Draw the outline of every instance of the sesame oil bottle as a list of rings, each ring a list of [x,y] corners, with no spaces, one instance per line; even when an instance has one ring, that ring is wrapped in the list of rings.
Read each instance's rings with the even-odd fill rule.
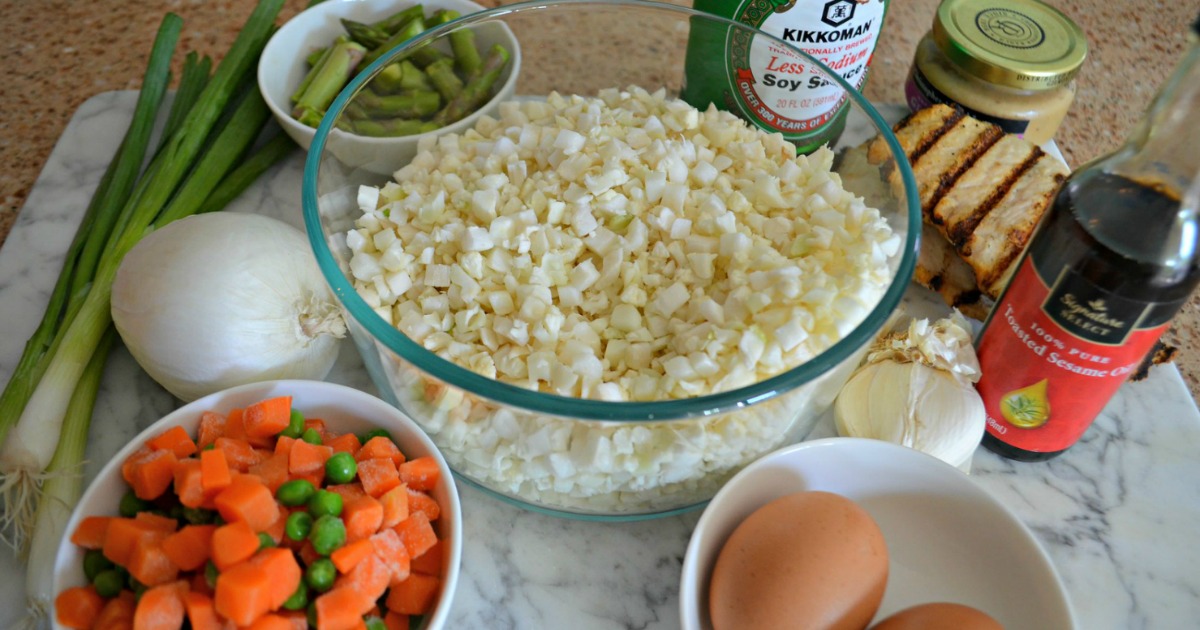
[[[1200,20],[1196,22],[1189,51],[1160,91],[1134,133],[1119,150],[1081,167],[1063,183],[1028,247],[1012,279],[994,307],[976,343],[983,375],[977,386],[987,411],[987,430],[982,444],[996,453],[1021,461],[1042,461],[1058,456],[1076,442],[1154,345],[1200,281],[1200,75]]]

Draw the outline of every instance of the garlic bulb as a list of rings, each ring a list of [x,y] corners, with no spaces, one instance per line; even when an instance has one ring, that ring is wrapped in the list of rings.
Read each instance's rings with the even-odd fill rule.
[[[153,379],[184,402],[239,384],[282,378],[321,379],[327,375],[337,357],[339,342],[347,330],[341,310],[321,275],[303,232],[281,221],[260,215],[222,212],[183,218],[147,235],[124,257],[112,286],[111,311],[116,328],[133,357]]]
[[[906,331],[885,335],[873,344],[863,365],[858,368],[840,392],[834,406],[835,421],[839,435],[886,440],[925,452],[969,472],[971,458],[983,435],[986,419],[983,403],[973,384],[981,375],[966,321],[957,311],[950,316],[932,323],[925,319],[911,321]]]

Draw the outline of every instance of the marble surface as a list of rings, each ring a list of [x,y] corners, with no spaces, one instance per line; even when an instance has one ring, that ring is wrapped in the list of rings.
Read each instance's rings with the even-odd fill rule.
[[[186,20],[179,48],[219,56],[228,48],[254,0],[47,0],[0,0],[0,137],[0,243],[4,242],[57,138],[75,110],[91,96],[106,91],[137,88],[158,23],[165,11],[174,11]],[[1089,0],[1046,0],[1076,21],[1086,33],[1092,48],[1077,80],[1077,98],[1056,138],[1069,164],[1077,165],[1116,148],[1144,112],[1155,91],[1181,57],[1186,41],[1186,25],[1196,19],[1198,7],[1195,1]],[[939,0],[896,0],[891,3],[864,93],[876,102],[903,102],[902,86],[918,39],[928,29]],[[1200,296],[1194,296],[1174,323],[1166,339],[1182,349],[1176,362],[1194,398],[1200,394]],[[281,20],[296,14],[308,0],[286,0]],[[511,3],[515,0],[477,0],[485,7]],[[177,55],[174,65],[177,78],[183,55]],[[647,27],[631,23],[632,34]],[[688,6],[692,0],[670,0]]]
[[[1175,366],[1156,369],[1147,381],[1124,386],[1081,443],[1060,458],[1044,464],[1015,464],[981,450],[975,457],[973,479],[1021,517],[1046,548],[1066,586],[1081,629],[1193,628],[1200,612],[1200,488],[1200,415]],[[668,629],[679,627],[678,585],[686,544],[700,512],[651,521],[613,524],[566,521],[513,508],[460,483],[465,527],[462,577],[453,604],[452,628]],[[6,381],[44,306],[80,213],[131,113],[134,93],[118,92],[94,96],[79,109],[52,153],[0,257],[0,381]],[[85,472],[89,479],[130,437],[179,404],[145,376],[123,348],[117,347],[108,363],[98,401]],[[300,154],[276,168],[234,204],[233,210],[262,212],[299,225]],[[0,552],[0,627],[8,627],[20,614],[24,566],[6,549]],[[373,391],[351,344],[346,343],[330,380]],[[833,433],[827,420],[817,436]]]

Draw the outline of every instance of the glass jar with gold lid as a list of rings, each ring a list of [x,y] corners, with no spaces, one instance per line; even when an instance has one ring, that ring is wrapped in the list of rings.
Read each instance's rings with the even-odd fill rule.
[[[936,103],[957,104],[974,117],[995,123],[1008,132],[1018,134],[1035,143],[1043,143],[1051,139],[1063,120],[1074,97],[1074,78],[1088,53],[1085,34],[1072,20],[1057,10],[1036,0],[943,0],[936,13],[932,28],[919,42],[906,86],[906,101],[914,111]]]

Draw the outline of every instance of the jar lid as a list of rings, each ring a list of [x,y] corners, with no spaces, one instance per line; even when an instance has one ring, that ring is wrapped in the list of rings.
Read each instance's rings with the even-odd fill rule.
[[[949,58],[967,72],[991,83],[1026,90],[1050,89],[1071,82],[1087,55],[1087,41],[1082,29],[1061,12],[1036,0],[944,0],[937,10],[932,29],[932,38]]]

